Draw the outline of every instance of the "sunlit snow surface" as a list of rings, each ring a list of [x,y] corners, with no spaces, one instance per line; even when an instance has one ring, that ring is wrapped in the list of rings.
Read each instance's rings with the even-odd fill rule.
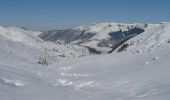
[[[54,63],[50,65],[46,66],[41,65],[34,62],[36,60],[35,56],[38,52],[38,50],[34,50],[34,46],[21,45],[20,43],[15,42],[11,42],[11,40],[2,40],[5,39],[1,37],[0,60],[0,100],[170,100],[170,79],[169,81],[170,73],[170,48],[168,42],[161,42],[164,46],[158,47],[153,50],[145,50],[145,52],[140,52],[136,53],[128,51],[129,52],[115,53],[107,55],[93,56],[83,57],[78,59],[70,60],[66,60],[59,63]],[[168,32],[160,32],[161,36],[166,33],[167,39],[169,36]],[[152,31],[149,35],[153,34],[152,37],[154,37],[154,33]],[[168,29],[169,25],[166,25],[166,29]],[[18,49],[21,53],[17,52]],[[15,47],[15,50],[11,49]],[[145,38],[144,36],[141,37]]]
[[[130,45],[127,49],[127,51],[134,51],[132,52],[137,51],[141,52],[148,51],[152,51],[158,48],[162,48],[167,47],[170,45],[170,23],[163,23],[165,24],[161,24],[156,28],[146,31],[143,33],[135,37],[124,43],[124,44],[128,44]]]
[[[70,100],[114,100],[170,100],[170,79],[169,81],[170,73],[170,69],[169,65],[170,57],[170,48],[166,48],[152,52],[147,52],[140,54],[126,54],[128,53],[106,55],[98,56],[93,56],[77,59],[79,60],[69,61],[63,62],[59,64],[55,64],[48,66],[42,66],[34,64],[31,64],[23,60],[1,52],[0,69],[0,96],[2,100],[57,100],[55,99],[65,100],[69,99]]]

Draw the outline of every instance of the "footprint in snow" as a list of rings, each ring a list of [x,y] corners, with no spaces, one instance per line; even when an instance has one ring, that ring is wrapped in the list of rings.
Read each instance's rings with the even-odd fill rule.
[[[5,84],[9,86],[22,87],[26,85],[22,82],[17,80],[12,80],[4,79],[0,79],[0,83],[1,83]]]
[[[73,68],[69,67],[61,67],[58,69],[66,71],[67,70],[71,70]]]
[[[151,60],[155,61],[159,60],[159,57],[155,57]]]
[[[53,84],[56,86],[70,86],[74,84],[75,83],[66,79],[57,79],[57,83]]]
[[[148,65],[149,63],[150,62],[146,61],[142,64],[144,65]]]
[[[159,60],[159,57],[153,57],[150,61],[149,63],[149,61],[145,61],[143,64],[143,65],[147,65],[151,63],[150,62],[156,61]]]

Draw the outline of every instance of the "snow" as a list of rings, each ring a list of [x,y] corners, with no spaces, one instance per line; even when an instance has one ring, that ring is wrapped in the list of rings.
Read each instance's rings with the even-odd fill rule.
[[[73,29],[76,29],[83,30],[87,33],[96,33],[96,35],[92,37],[92,38],[87,41],[81,44],[83,45],[91,47],[97,48],[99,43],[100,43],[101,40],[107,40],[111,38],[110,33],[117,32],[119,31],[126,32],[134,28],[138,28],[146,30],[149,30],[154,29],[154,28],[159,26],[159,24],[138,24],[134,23],[136,24],[132,24],[116,23],[98,23],[94,24],[87,25],[81,26],[79,26]],[[127,37],[123,34],[122,34],[124,38]],[[115,43],[112,44],[111,42],[112,45],[110,47],[114,45]],[[120,40],[118,39],[117,41],[120,41],[122,38]],[[112,41],[114,41],[113,39]]]
[[[170,39],[170,23],[166,22],[168,23],[163,23],[161,24],[157,27],[151,30],[149,30],[137,36],[132,39],[131,39],[125,43],[123,44],[131,44],[127,49],[127,51],[135,51],[133,52],[138,51],[142,52],[147,51],[152,51],[156,49],[167,47],[169,47],[170,45],[169,41]]]
[[[110,38],[109,33],[118,31],[122,30],[120,31],[128,31],[128,30],[133,28],[135,27],[144,28],[144,25],[146,24],[133,24],[117,23],[98,23],[94,24],[86,25],[76,27],[73,29],[85,30],[87,34],[88,32],[93,33],[98,33],[90,40],[96,39],[98,40]],[[148,24],[148,27],[145,29],[149,29],[157,26],[159,24]]]
[[[170,37],[169,32],[170,23],[163,23],[153,29],[147,31],[127,41],[126,43],[133,41],[134,45],[127,48],[127,52],[120,52],[122,53],[113,52],[112,54],[94,55],[83,57],[75,60],[73,56],[77,57],[83,55],[90,55],[86,48],[76,45],[69,44],[65,44],[59,41],[55,43],[46,42],[33,35],[28,35],[24,32],[11,32],[7,29],[3,27],[0,28],[0,74],[0,98],[3,100],[72,100],[170,100],[170,79],[169,81],[170,73],[170,61],[170,48],[168,42]],[[36,63],[39,57],[44,57],[48,59],[51,63],[47,65],[43,65]],[[63,53],[67,58],[62,58]],[[17,39],[12,37],[18,35]],[[141,52],[136,53],[136,50],[141,51]],[[137,41],[142,38],[143,41]],[[145,45],[145,40],[147,42]],[[60,60],[58,63],[58,58]]]
[[[48,42],[46,42],[39,38],[35,36],[34,37],[34,33],[37,33],[37,31],[25,30],[18,27],[7,27],[9,28],[4,27],[0,27],[0,45],[2,45],[0,48],[0,50],[3,50],[4,52],[8,52],[13,54],[14,56],[18,56],[33,63],[35,63],[45,61],[48,63],[58,62],[62,60],[71,59],[75,59],[82,56],[86,56],[90,54],[87,48],[82,47],[77,45],[65,44],[64,44],[61,42],[54,43]]]
[[[136,23],[132,24],[118,23],[96,23],[92,24],[79,26],[69,29],[61,31],[49,31],[41,34],[38,36],[45,40],[49,41],[53,41],[60,40],[64,41],[67,43],[77,44],[90,47],[103,52],[104,53],[106,53],[110,51],[115,45],[116,44],[130,36],[132,36],[140,34],[141,32],[153,29],[159,26],[161,24],[144,24]]]
[[[58,99],[63,100],[67,99],[72,100],[114,100],[112,99],[119,100],[117,99],[124,100],[170,100],[169,92],[170,94],[170,81],[167,79],[170,77],[169,70],[170,72],[169,63],[170,58],[169,54],[170,48],[165,49],[157,50],[153,52],[146,52],[141,54],[123,53],[119,54],[115,53],[108,55],[93,56],[85,57],[75,60],[69,60],[55,64],[50,65],[45,67],[37,64],[32,64],[22,59],[19,59],[15,57],[12,57],[8,54],[1,53],[0,62],[0,95],[1,99],[6,100],[41,100]],[[144,62],[148,62],[148,64],[143,65]],[[155,60],[158,56],[160,58]]]
[[[15,41],[20,41],[18,42],[24,41],[31,38],[32,37],[33,39],[32,35],[38,34],[36,35],[41,34],[41,32],[28,30],[25,30],[21,28],[12,26],[13,27],[6,27],[8,28],[0,26],[0,35],[8,39]],[[30,38],[27,37],[30,36]]]

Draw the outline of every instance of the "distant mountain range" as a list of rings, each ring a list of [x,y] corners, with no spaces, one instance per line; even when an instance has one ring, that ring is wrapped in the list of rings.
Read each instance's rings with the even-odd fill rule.
[[[46,41],[50,41],[54,42],[59,40],[64,42],[67,43],[75,44],[87,47],[92,48],[102,53],[107,53],[112,50],[116,48],[124,42],[124,41],[129,39],[146,31],[149,30],[157,28],[160,24],[133,24],[115,23],[98,23],[94,24],[78,26],[70,29],[63,30],[59,30],[49,31],[43,33],[39,35],[39,37]]]
[[[47,31],[47,32],[34,31],[21,27],[17,27],[13,26],[9,27],[4,27],[0,26],[0,43],[4,47],[0,47],[0,51],[1,50],[8,52],[12,52],[17,55],[34,63],[45,63],[43,62],[50,63],[57,62],[68,59],[75,59],[84,56],[99,54],[105,54],[114,52],[131,51],[136,52],[140,52],[154,49],[154,48],[166,46],[170,41],[168,30],[170,26],[169,23],[151,24],[138,24],[140,23],[135,24],[113,23],[95,23],[97,24],[84,25],[75,27],[70,29],[62,30]]]

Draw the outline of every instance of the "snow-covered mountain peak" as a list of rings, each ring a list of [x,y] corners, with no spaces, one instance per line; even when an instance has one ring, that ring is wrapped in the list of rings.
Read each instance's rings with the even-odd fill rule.
[[[170,23],[168,22],[164,23],[162,23],[157,27],[153,29],[145,31],[145,32],[131,39],[123,44],[123,45],[127,45],[126,49],[124,50],[131,51],[137,51],[139,52],[154,50],[157,48],[161,48],[165,47],[170,46]]]
[[[149,30],[154,29],[160,25],[161,24],[143,24],[137,23],[131,24],[119,23],[115,23],[109,22],[111,23],[96,23],[87,25],[83,25],[75,27],[70,29],[59,31],[50,31],[40,34],[39,37],[47,41],[52,41],[54,42],[58,40],[64,41],[67,43],[71,43],[80,45],[96,49],[99,51],[106,53],[110,51],[111,49],[116,47],[125,40],[129,39],[132,37],[142,33],[145,31]]]
[[[91,24],[87,25],[79,26],[75,28],[72,29],[82,30],[80,31],[85,31],[85,33],[95,33],[96,35],[92,38],[89,40],[95,40],[93,39],[98,40],[106,39],[110,38],[110,33],[115,32],[121,31],[122,32],[126,32],[135,28],[137,28],[147,30],[154,28],[160,25],[158,24],[144,24],[136,23],[132,24],[118,23],[98,23],[94,24]]]
[[[41,34],[41,32],[29,30],[25,30],[19,27],[12,26],[10,27],[2,27],[1,25],[0,30],[0,36],[1,36],[5,38],[13,41],[17,41],[20,42],[28,40],[29,39],[30,41],[32,37],[33,38],[35,34]]]

